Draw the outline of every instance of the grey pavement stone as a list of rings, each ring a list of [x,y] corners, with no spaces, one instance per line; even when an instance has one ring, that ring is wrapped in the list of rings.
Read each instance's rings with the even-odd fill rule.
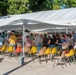
[[[46,63],[44,60],[40,65],[37,59],[33,62],[32,60],[31,62],[31,58],[25,59],[25,65],[24,66],[20,66],[18,62],[18,58],[17,60],[13,57],[14,58],[10,59],[7,57],[5,57],[0,63],[0,75],[76,75],[76,64],[73,64],[73,62],[70,66],[67,62],[67,68],[64,64],[63,67],[64,65],[64,69],[60,66],[62,65],[59,65],[53,68],[52,65],[53,67],[53,62],[50,60]],[[2,58],[1,55],[0,58]]]

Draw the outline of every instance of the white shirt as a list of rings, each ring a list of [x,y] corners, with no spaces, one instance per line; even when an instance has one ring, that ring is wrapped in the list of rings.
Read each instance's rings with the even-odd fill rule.
[[[43,42],[42,41],[41,37],[38,35],[35,37],[35,41],[36,45],[39,43]]]
[[[75,44],[74,49],[76,49],[76,45]]]
[[[31,35],[27,32],[25,32],[24,35],[24,40],[26,43],[26,36],[30,36]]]

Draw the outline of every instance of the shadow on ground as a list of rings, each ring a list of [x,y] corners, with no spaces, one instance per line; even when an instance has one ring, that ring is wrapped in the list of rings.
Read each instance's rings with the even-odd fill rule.
[[[23,62],[25,63],[21,66],[19,66],[3,74],[3,75],[7,75],[11,73],[24,66],[28,64],[34,60],[31,60],[27,62]]]
[[[3,59],[5,58],[0,58],[0,63]]]

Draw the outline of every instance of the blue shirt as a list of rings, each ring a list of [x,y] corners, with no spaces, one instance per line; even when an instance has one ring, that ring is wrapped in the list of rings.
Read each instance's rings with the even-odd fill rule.
[[[62,39],[61,42],[61,43],[66,42],[66,39]]]
[[[0,42],[3,43],[3,39],[4,38],[0,37]]]
[[[3,33],[1,37],[3,38],[7,35],[4,34]]]

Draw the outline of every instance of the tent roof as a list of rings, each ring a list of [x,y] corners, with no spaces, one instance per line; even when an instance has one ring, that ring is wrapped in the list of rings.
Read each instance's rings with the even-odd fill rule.
[[[27,28],[32,30],[35,29],[49,28],[50,26],[50,28],[55,26],[56,27],[69,27],[67,26],[71,27],[69,26],[75,26],[76,24],[76,8],[68,8],[70,9],[56,10],[48,11],[44,11],[32,13],[27,14],[13,15],[9,15],[1,17],[0,18],[0,26],[1,28],[0,29],[5,28],[3,29],[8,29],[8,25],[10,30],[11,27],[11,29],[14,28],[16,29],[15,25],[16,26],[18,26],[16,27],[20,29],[21,28],[20,25],[21,27],[23,23],[26,27]]]

